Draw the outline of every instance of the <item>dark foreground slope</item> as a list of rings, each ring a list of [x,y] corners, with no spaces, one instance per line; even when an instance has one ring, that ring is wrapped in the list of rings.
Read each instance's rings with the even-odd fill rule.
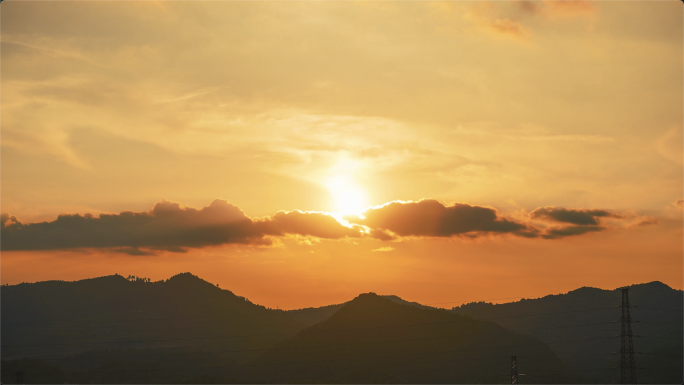
[[[524,331],[547,343],[569,367],[601,382],[619,381],[620,351],[620,338],[610,338],[621,333],[621,289],[607,290],[584,287],[565,294],[551,295],[541,298],[496,305],[481,303],[474,303],[454,308],[453,312],[469,315],[479,319],[489,319],[511,330]],[[640,336],[633,339],[636,352],[637,380],[644,383],[682,383],[682,291],[675,290],[660,282],[650,283],[630,286],[630,304],[638,307],[630,309],[632,318],[635,322],[632,326],[634,334]],[[527,365],[523,357],[519,363],[522,369]]]
[[[172,382],[208,371],[204,370],[175,370],[181,368],[216,366],[233,367],[255,356],[259,351],[293,335],[305,326],[282,311],[268,309],[219,288],[188,273],[183,273],[164,281],[155,282],[131,281],[118,275],[72,282],[53,281],[2,287],[2,361],[26,357],[39,358],[70,373],[78,372],[87,373],[86,378],[112,383],[129,382]],[[16,378],[3,378],[4,383],[12,382]]]
[[[525,356],[529,361],[528,372],[536,374],[535,378],[526,379],[527,383],[578,382],[563,365],[549,348],[534,337],[513,333],[492,322],[475,320],[443,310],[424,309],[398,304],[388,299],[370,293],[361,295],[347,304],[326,320],[302,331],[289,340],[279,343],[244,367],[243,378],[263,382],[286,383],[499,383],[509,381],[511,355]],[[543,373],[553,373],[558,378]]]

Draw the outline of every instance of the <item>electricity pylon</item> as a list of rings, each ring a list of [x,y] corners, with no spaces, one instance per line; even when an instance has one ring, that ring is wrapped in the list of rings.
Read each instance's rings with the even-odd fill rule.
[[[621,350],[621,375],[620,384],[636,384],[634,353],[631,324],[629,297],[629,288],[622,288],[622,311]]]
[[[517,356],[511,356],[511,384],[518,384],[518,379],[517,364],[516,362]]]

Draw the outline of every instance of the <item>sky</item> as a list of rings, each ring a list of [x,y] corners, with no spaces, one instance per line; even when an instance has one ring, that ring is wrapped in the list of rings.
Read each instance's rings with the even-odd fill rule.
[[[471,301],[505,302],[517,297],[533,298],[589,286],[607,289],[658,280],[676,289],[683,289],[684,121],[683,11],[681,1],[508,1],[504,2],[416,1],[128,1],[124,2],[4,0],[0,9],[1,77],[0,138],[2,227],[0,264],[2,284],[51,280],[74,280],[116,274],[163,279],[187,271],[262,305],[289,309],[345,302],[364,292],[397,295],[408,300],[448,307]]]

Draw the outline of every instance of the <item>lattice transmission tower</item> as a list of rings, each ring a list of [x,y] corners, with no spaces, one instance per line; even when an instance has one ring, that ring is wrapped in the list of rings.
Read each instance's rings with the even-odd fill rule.
[[[631,326],[630,306],[629,301],[629,288],[622,288],[622,316],[621,320],[622,325],[621,336],[621,375],[620,384],[636,384],[635,366],[633,342],[633,336]]]
[[[517,356],[511,356],[511,384],[518,384],[518,380],[517,363]]]

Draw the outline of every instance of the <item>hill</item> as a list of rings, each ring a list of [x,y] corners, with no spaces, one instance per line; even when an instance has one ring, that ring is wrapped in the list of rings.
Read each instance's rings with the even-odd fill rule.
[[[444,310],[418,308],[397,303],[372,293],[363,294],[346,304],[326,320],[300,331],[296,336],[277,344],[245,366],[242,378],[254,379],[258,382],[291,383],[497,383],[509,380],[511,355],[524,356],[531,362],[527,369],[539,375],[527,383],[576,382],[567,378],[575,378],[547,346],[534,337],[511,332],[490,321],[481,321]],[[560,377],[551,377],[542,373],[552,373]]]
[[[194,374],[192,370],[182,372],[164,371],[181,367],[236,365],[252,358],[260,351],[294,334],[306,326],[280,310],[267,309],[188,273],[183,273],[164,281],[152,282],[146,279],[129,279],[116,275],[73,282],[51,281],[2,287],[2,360],[8,360],[26,357],[40,358],[71,371],[85,371],[106,382],[145,382],[143,374],[126,370],[156,370],[152,374],[162,382]]]
[[[314,307],[292,310],[288,310],[287,312],[290,316],[299,321],[309,326],[323,321],[331,316],[336,312],[343,307],[345,303],[343,303],[314,308]]]
[[[297,320],[304,323],[308,326],[321,322],[328,318],[344,306],[347,302],[344,303],[324,306],[316,308],[314,307],[292,310],[288,310],[287,313]],[[420,304],[416,302],[412,302],[406,301],[395,295],[383,295],[381,296],[389,299],[394,302],[421,308],[434,308]]]
[[[610,382],[619,380],[619,347],[621,290],[604,290],[585,287],[566,293],[496,305],[482,302],[467,304],[449,310],[432,308],[394,296],[379,296],[369,292],[343,304],[286,311],[265,308],[186,272],[162,281],[116,275],[73,282],[52,281],[1,287],[2,383],[14,383],[17,371],[25,371],[25,383],[54,382],[85,383],[200,383],[308,382],[325,383],[495,383],[508,380],[511,355],[515,355],[525,383]],[[637,379],[642,383],[682,383],[682,292],[658,282],[630,286],[633,325],[637,355]]]
[[[619,335],[621,330],[621,289],[605,290],[596,288],[585,287],[563,294],[551,295],[536,299],[528,299],[502,304],[472,303],[453,308],[453,312],[481,319],[488,319],[512,331],[523,331],[549,344],[568,367],[600,382],[619,381],[620,351],[620,339],[610,337]],[[682,383],[682,291],[673,289],[659,281],[629,286],[630,305],[638,307],[630,309],[632,319],[636,321],[632,326],[633,333],[638,336],[634,340],[638,381],[648,383]],[[526,365],[523,358],[519,365]],[[558,344],[554,341],[567,341]]]

